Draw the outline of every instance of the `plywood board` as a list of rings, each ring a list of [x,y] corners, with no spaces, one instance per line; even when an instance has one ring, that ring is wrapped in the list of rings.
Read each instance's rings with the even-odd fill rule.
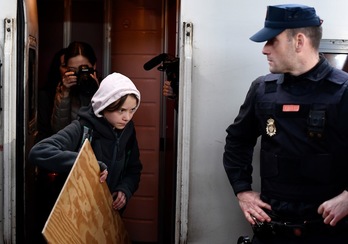
[[[106,183],[100,183],[99,179],[100,169],[90,144],[87,138],[83,145],[72,169],[55,204],[42,232],[47,242],[51,244],[72,243],[94,244],[108,243],[112,244],[119,243],[130,243],[130,241],[122,220],[118,212],[112,209],[112,197]]]

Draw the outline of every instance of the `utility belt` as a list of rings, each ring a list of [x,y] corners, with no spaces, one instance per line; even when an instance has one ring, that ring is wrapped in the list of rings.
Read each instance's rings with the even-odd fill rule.
[[[262,238],[268,238],[272,236],[301,237],[308,235],[336,235],[340,233],[348,231],[348,224],[347,220],[343,220],[335,226],[331,226],[323,222],[323,219],[314,220],[297,222],[276,221],[266,222],[262,222],[258,221],[254,217],[256,224],[252,225],[252,228],[255,236]]]

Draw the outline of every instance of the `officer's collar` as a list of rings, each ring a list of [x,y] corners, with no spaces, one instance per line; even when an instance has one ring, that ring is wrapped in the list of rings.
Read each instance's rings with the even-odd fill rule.
[[[310,70],[305,73],[298,76],[294,76],[288,73],[286,73],[279,78],[277,82],[279,84],[283,84],[284,80],[289,81],[301,81],[305,80],[314,81],[319,81],[326,77],[328,73],[332,71],[333,67],[332,67],[322,53],[319,56],[320,58],[318,63]]]

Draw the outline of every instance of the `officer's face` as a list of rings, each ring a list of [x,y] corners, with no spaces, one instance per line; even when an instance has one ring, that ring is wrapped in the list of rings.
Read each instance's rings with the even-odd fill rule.
[[[295,68],[296,57],[295,46],[293,38],[289,38],[286,31],[284,31],[277,36],[267,41],[262,51],[263,54],[267,56],[269,67],[270,72],[275,73],[293,73]]]

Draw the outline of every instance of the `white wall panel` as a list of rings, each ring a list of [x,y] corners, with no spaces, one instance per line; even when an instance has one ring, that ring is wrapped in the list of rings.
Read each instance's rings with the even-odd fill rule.
[[[193,22],[193,61],[191,137],[189,202],[188,233],[187,243],[236,243],[239,235],[251,234],[251,229],[242,214],[223,168],[222,161],[227,126],[232,123],[251,83],[255,78],[269,72],[266,58],[261,52],[264,43],[255,43],[249,40],[250,36],[263,27],[267,5],[281,4],[285,1],[268,0],[246,1],[226,0],[181,0],[181,22]],[[296,2],[315,7],[319,16],[323,19],[324,38],[343,39],[348,39],[348,16],[346,12],[348,8],[348,2],[344,0],[326,0],[316,1],[312,0]],[[258,170],[258,149],[256,149],[255,170],[256,177],[254,187],[259,189]]]

